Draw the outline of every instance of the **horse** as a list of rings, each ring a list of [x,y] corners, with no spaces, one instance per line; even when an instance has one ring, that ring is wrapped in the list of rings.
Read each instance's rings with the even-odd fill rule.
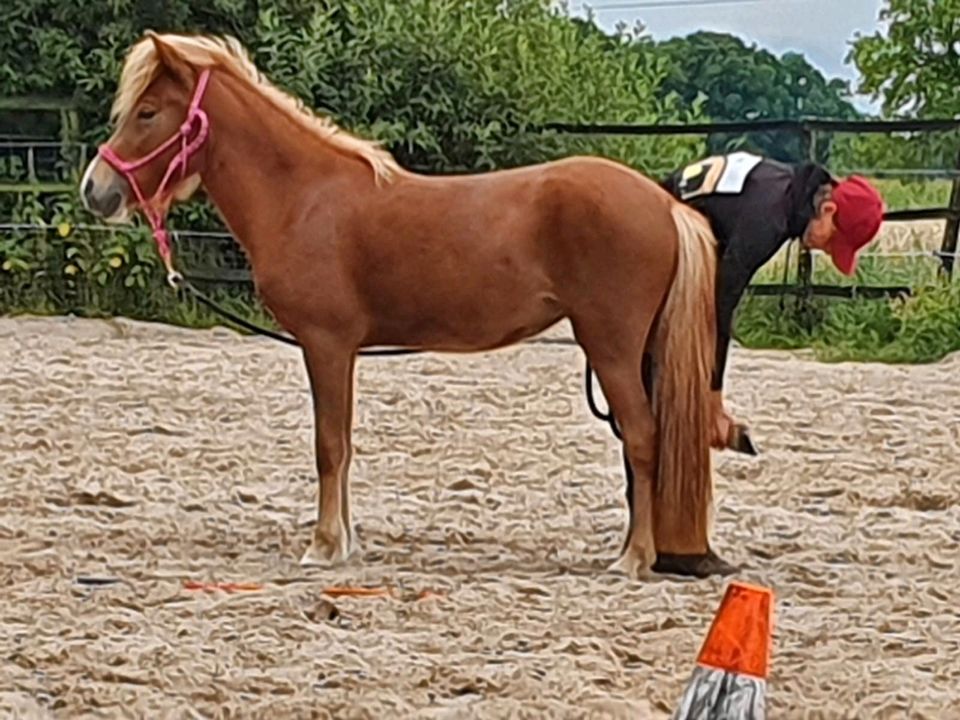
[[[173,203],[188,200],[201,186],[247,257],[259,298],[276,320],[301,346],[311,392],[318,485],[316,522],[300,563],[309,566],[343,563],[356,551],[350,504],[349,476],[356,358],[366,347],[391,346],[418,352],[491,352],[528,339],[566,319],[597,378],[621,433],[628,478],[629,525],[620,553],[610,568],[636,578],[647,577],[663,561],[682,574],[702,576],[730,570],[711,549],[712,493],[708,395],[715,341],[716,241],[706,220],[641,173],[613,159],[586,155],[473,174],[429,175],[405,170],[381,144],[347,131],[274,84],[259,71],[246,50],[233,36],[147,32],[127,50],[110,113],[113,133],[82,173],[79,191],[86,208],[109,223],[126,223],[139,208],[150,221],[166,265],[172,269],[163,221]],[[658,367],[653,389],[646,393],[641,375],[642,358],[648,352]]]

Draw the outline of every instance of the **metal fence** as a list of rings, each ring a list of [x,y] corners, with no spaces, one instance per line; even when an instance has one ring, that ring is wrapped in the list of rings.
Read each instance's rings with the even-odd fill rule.
[[[540,132],[595,135],[660,136],[698,135],[708,137],[720,135],[733,136],[764,132],[798,133],[803,139],[808,157],[816,157],[819,138],[825,133],[917,133],[954,131],[960,129],[960,120],[890,121],[838,121],[810,119],[673,125],[571,124],[558,123],[545,125]],[[0,101],[0,109],[39,108],[60,114],[62,132],[59,141],[17,138],[0,138],[0,159],[6,159],[6,168],[16,167],[24,177],[12,179],[0,177],[0,192],[76,192],[76,179],[91,149],[76,140],[76,116],[68,106],[51,101],[46,104]],[[875,257],[926,257],[938,261],[940,272],[950,279],[956,263],[960,217],[960,158],[958,154],[955,167],[894,170],[875,170],[865,169],[850,171],[877,178],[887,177],[950,180],[952,188],[947,206],[941,207],[891,209],[884,218],[889,222],[905,222],[929,219],[946,220],[940,250],[927,253],[870,253]],[[249,284],[251,280],[246,261],[225,231],[206,232],[181,230],[172,232],[188,276],[196,282],[215,285]],[[754,283],[748,288],[751,294],[809,298],[813,296],[876,298],[911,294],[912,288],[907,285],[826,285],[812,283],[814,254],[802,248],[797,254],[795,280],[772,284]],[[0,226],[0,232],[11,232],[14,225]],[[209,262],[210,256],[218,256],[216,263]],[[25,231],[27,226],[18,226],[18,231]],[[211,254],[211,245],[218,251]]]
[[[71,101],[53,98],[26,97],[22,98],[0,98],[0,115],[16,117],[15,134],[0,133],[0,192],[15,193],[29,192],[40,193],[73,191],[75,184],[71,182],[71,174],[85,166],[88,148],[77,140],[79,132],[78,114]],[[37,133],[35,127],[37,118],[55,118],[57,133]]]
[[[803,138],[808,159],[815,160],[817,153],[818,141],[824,133],[876,134],[946,132],[960,130],[960,119],[901,121],[845,121],[804,119],[690,124],[635,125],[625,124],[580,124],[554,123],[546,125],[545,129],[563,133],[587,135],[666,136],[695,135],[708,137],[718,135],[742,135],[761,132],[780,132],[798,134]],[[933,219],[946,221],[940,249],[926,255],[939,261],[943,275],[951,279],[957,257],[958,237],[960,233],[960,147],[954,167],[890,170],[861,169],[849,171],[876,178],[894,178],[913,177],[925,179],[952,180],[949,203],[944,207],[890,209],[885,215],[886,222],[904,222]],[[816,295],[832,297],[882,297],[909,295],[913,290],[907,286],[860,286],[820,285],[812,283],[813,257],[809,250],[802,248],[798,256],[796,283],[752,284],[748,292],[760,295],[796,295],[804,299]],[[890,253],[889,255],[904,257],[907,253]]]

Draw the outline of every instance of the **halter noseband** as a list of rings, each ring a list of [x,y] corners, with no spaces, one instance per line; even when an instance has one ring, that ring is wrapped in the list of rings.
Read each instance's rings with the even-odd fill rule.
[[[168,281],[175,287],[182,277],[173,269],[169,237],[164,225],[164,214],[158,209],[161,201],[168,195],[170,184],[175,172],[179,169],[179,180],[185,179],[187,166],[191,157],[197,153],[209,136],[209,118],[200,105],[208,84],[210,69],[204,69],[200,76],[185,119],[176,134],[146,155],[134,161],[123,160],[105,143],[98,148],[98,154],[115,170],[125,178],[132,188],[143,211],[151,226],[153,236],[168,274]],[[153,196],[147,201],[134,175],[135,171],[149,164],[180,141],[180,150],[170,161],[162,180]]]

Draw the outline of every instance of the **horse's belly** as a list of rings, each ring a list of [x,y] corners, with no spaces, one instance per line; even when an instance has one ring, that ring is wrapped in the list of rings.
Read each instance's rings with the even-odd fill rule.
[[[553,290],[536,267],[522,267],[511,261],[490,266],[479,266],[436,273],[425,272],[418,278],[407,277],[404,282],[387,282],[370,301],[372,331],[369,344],[410,345],[452,350],[486,349],[510,344],[543,331],[564,316]],[[404,276],[399,272],[395,280]]]

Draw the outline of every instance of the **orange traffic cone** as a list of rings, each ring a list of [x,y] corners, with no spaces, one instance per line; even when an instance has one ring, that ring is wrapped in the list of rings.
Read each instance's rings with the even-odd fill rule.
[[[700,652],[696,666],[672,720],[762,720],[765,716],[765,693],[770,654],[773,608],[773,593],[770,589],[734,582],[729,585]]]

